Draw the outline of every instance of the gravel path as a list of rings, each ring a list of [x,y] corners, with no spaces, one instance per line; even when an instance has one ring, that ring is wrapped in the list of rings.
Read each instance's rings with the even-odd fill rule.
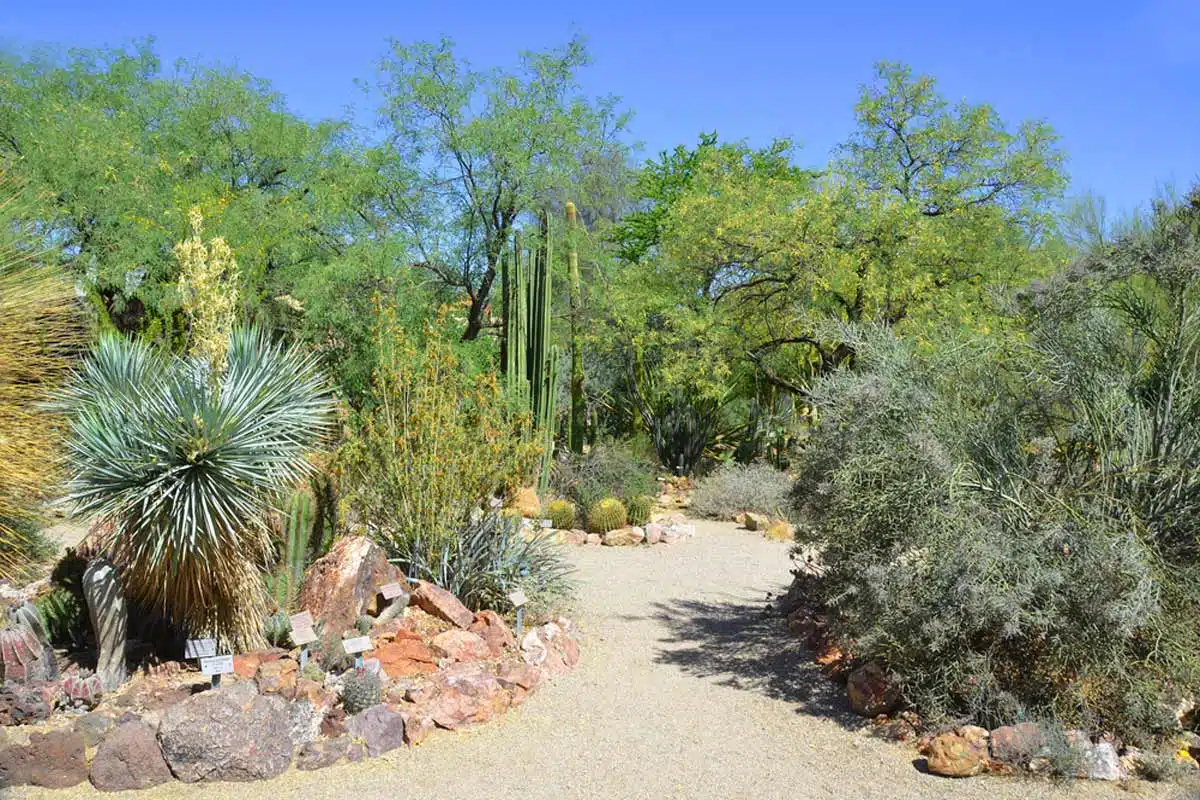
[[[1064,787],[1028,779],[977,778],[958,782],[923,774],[914,767],[912,749],[878,740],[861,730],[861,720],[849,714],[836,687],[811,668],[777,621],[761,614],[768,592],[780,592],[789,578],[787,547],[725,524],[701,523],[697,537],[672,546],[632,548],[574,548],[582,589],[575,614],[585,635],[581,665],[499,720],[468,732],[436,732],[422,746],[373,760],[312,773],[291,772],[268,783],[195,787],[178,784],[128,795],[141,798],[394,798],[606,798],[737,798],[806,800],[810,798],[1008,798],[1026,800],[1049,798],[1181,797],[1179,793],[1142,784],[1119,787],[1079,781]],[[29,797],[101,796],[87,789],[76,792],[28,792]]]

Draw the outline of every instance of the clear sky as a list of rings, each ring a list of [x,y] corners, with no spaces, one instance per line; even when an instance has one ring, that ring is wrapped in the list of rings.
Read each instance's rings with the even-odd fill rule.
[[[573,3],[380,0],[315,1],[215,0],[187,3],[159,0],[0,0],[0,38],[13,45],[115,46],[151,34],[165,63],[181,57],[232,64],[270,80],[296,112],[310,118],[341,115],[348,103],[366,109],[352,82],[371,75],[388,39],[411,40],[450,36],[476,67],[510,63],[519,49],[536,49],[562,43],[575,32],[586,36],[595,62],[581,78],[589,93],[618,95],[635,114],[632,133],[647,155],[682,142],[694,142],[699,131],[716,129],[723,138],[763,143],[775,135],[790,135],[802,144],[801,160],[815,166],[850,132],[857,86],[868,79],[876,59],[900,60],[936,76],[946,97],[991,103],[1006,121],[1043,117],[1057,129],[1067,150],[1074,191],[1094,190],[1119,209],[1141,204],[1165,183],[1184,188],[1200,177],[1200,0],[1147,0],[1143,2],[1052,0],[1011,2],[856,0],[721,3],[630,0]]]

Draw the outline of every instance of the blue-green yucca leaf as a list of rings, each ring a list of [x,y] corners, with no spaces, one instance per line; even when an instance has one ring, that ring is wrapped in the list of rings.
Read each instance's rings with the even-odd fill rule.
[[[225,371],[215,375],[207,365],[194,359],[161,356],[143,343],[114,336],[104,337],[59,400],[71,419],[70,496],[83,511],[114,521],[114,548],[125,564],[126,583],[135,597],[153,605],[190,630],[209,630],[250,644],[258,637],[263,602],[257,566],[266,557],[265,518],[281,491],[303,477],[310,468],[306,456],[331,428],[333,402],[313,359],[296,349],[273,344],[259,331],[241,330],[231,336]]]

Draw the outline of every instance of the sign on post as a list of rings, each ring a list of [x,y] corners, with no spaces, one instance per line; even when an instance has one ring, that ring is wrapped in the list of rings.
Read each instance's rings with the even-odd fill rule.
[[[213,639],[190,639],[185,641],[185,652],[184,657],[188,660],[199,659],[216,655],[216,641]]]
[[[404,594],[403,587],[397,582],[392,582],[381,586],[380,591],[385,600],[392,600]]]
[[[342,640],[343,649],[347,654],[352,655],[358,654],[372,649],[371,641],[368,636],[360,636]]]
[[[206,657],[200,659],[200,667],[203,675],[218,679],[221,674],[229,674],[234,672],[234,660],[231,654]]]
[[[527,596],[520,588],[507,595],[508,600],[518,609],[527,604],[528,600]]]

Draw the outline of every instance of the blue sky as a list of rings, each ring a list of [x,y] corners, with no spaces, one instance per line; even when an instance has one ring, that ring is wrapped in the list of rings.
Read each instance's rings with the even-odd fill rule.
[[[586,36],[595,62],[581,77],[589,93],[618,95],[635,114],[632,131],[648,155],[716,128],[722,137],[762,143],[777,135],[790,135],[802,144],[801,160],[816,166],[850,131],[857,86],[868,79],[876,59],[900,60],[936,76],[945,96],[992,104],[1006,121],[1043,117],[1057,129],[1068,152],[1074,191],[1095,190],[1119,210],[1143,203],[1166,183],[1185,188],[1200,175],[1200,0],[1150,0],[1146,2],[905,2],[871,0],[715,3],[608,0],[597,3],[408,2],[404,0],[362,0],[341,3],[208,0],[196,4],[143,0],[10,0],[0,3],[0,37],[10,44],[115,45],[152,34],[165,63],[183,57],[233,64],[270,80],[298,113],[311,118],[341,115],[348,103],[362,104],[353,79],[370,77],[389,37],[407,41],[449,35],[476,66],[511,63],[517,50],[559,45],[576,32]]]

